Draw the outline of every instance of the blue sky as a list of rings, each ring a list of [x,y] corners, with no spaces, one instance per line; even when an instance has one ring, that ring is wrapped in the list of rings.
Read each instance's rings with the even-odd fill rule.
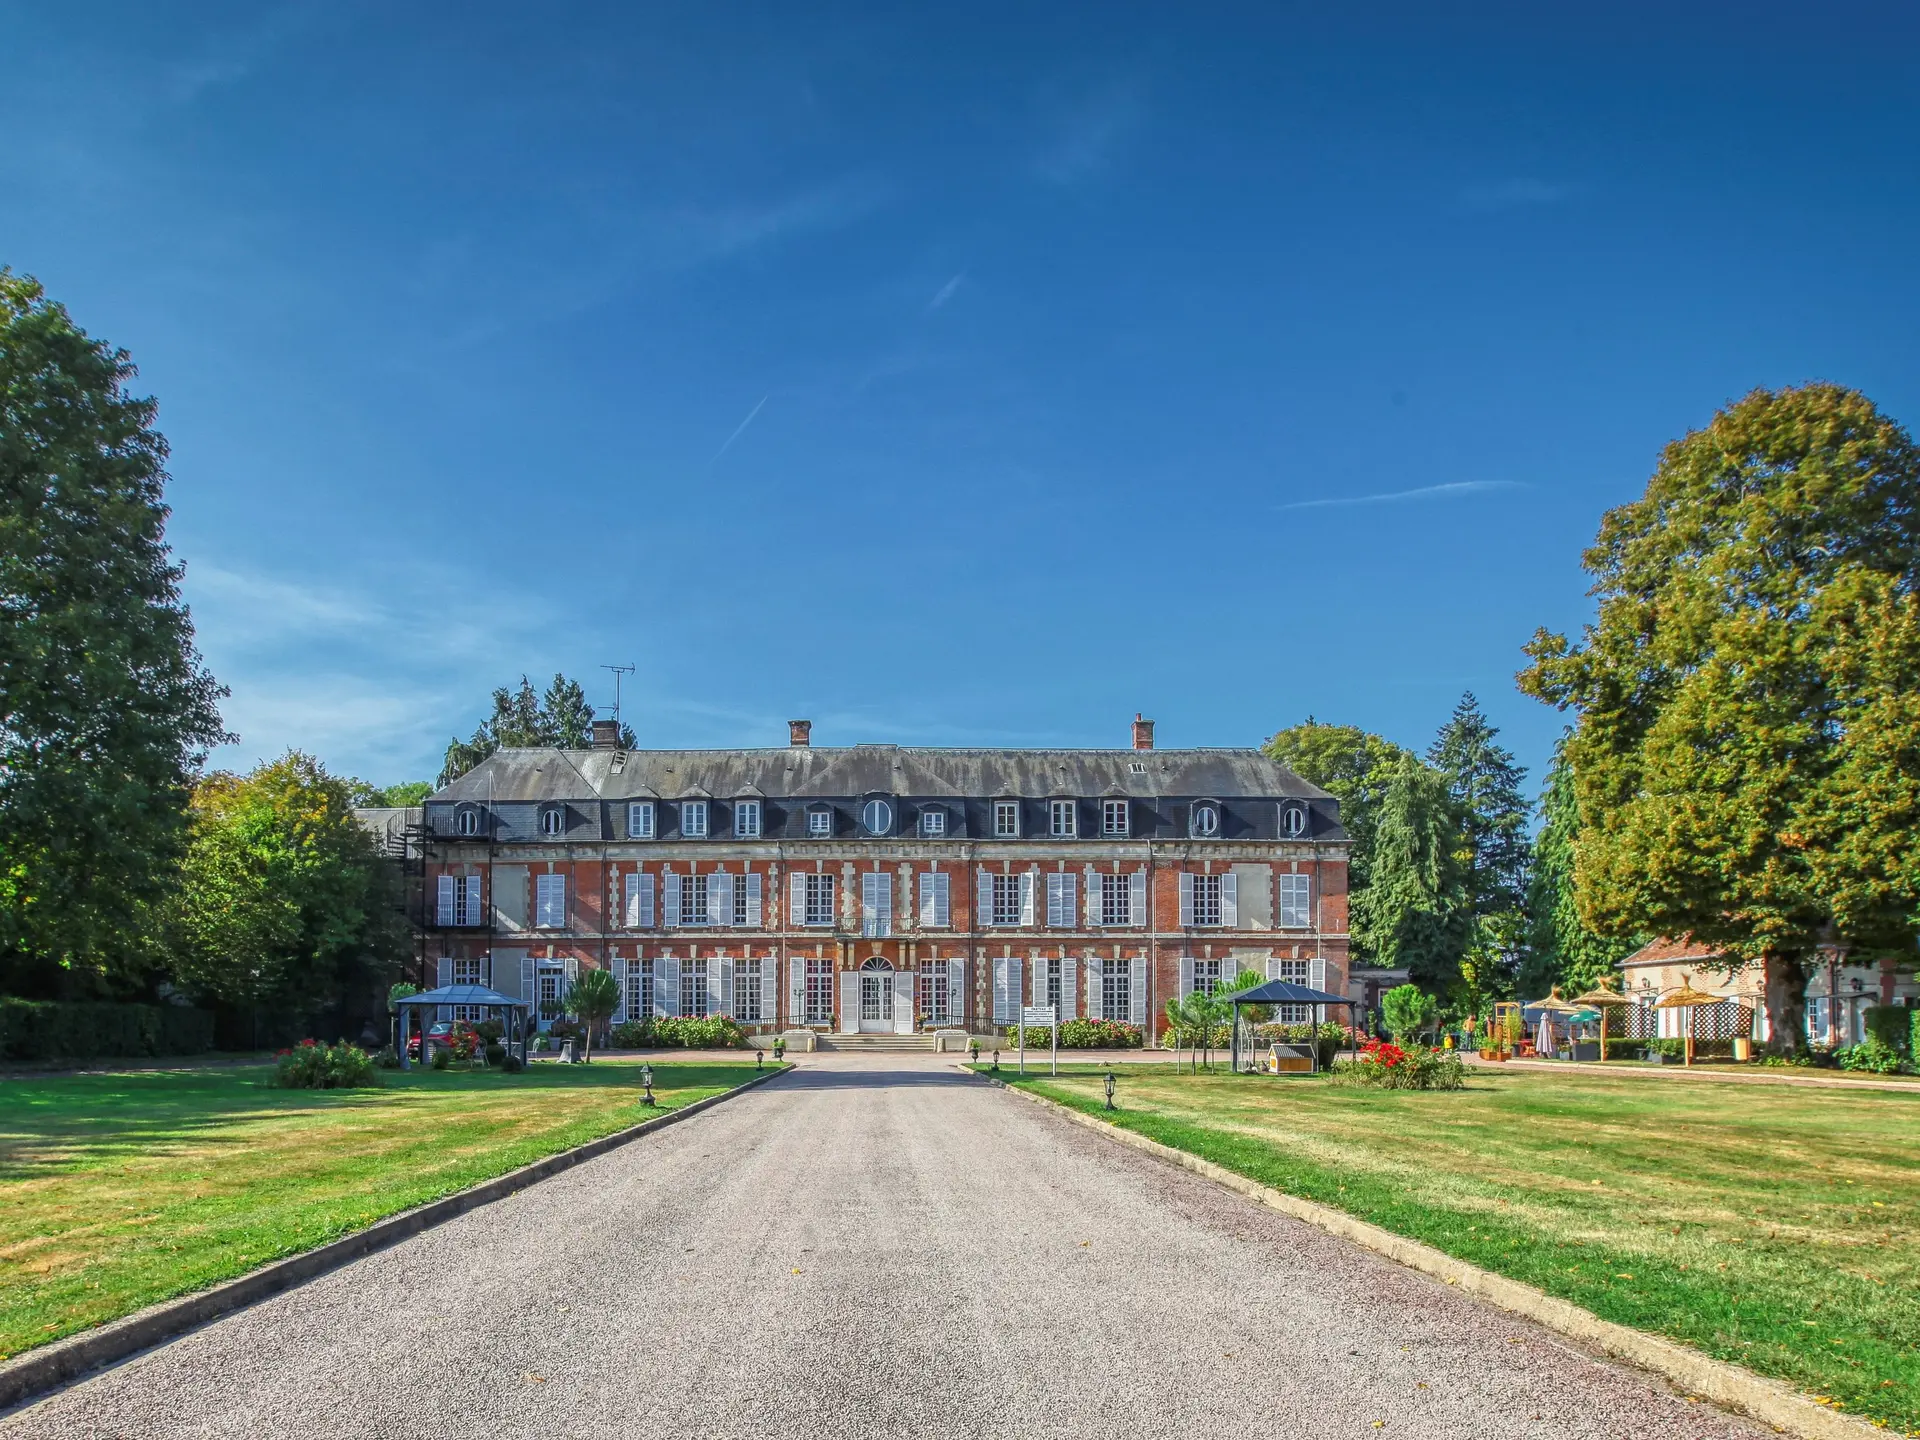
[[[1569,7],[667,6],[0,4],[0,262],[38,276],[90,330],[132,350],[173,447],[172,530],[208,662],[230,689],[231,765],[297,745],[377,782],[428,775],[498,682],[568,670],[610,701],[604,663],[633,662],[625,712],[646,745],[783,743],[785,718],[813,717],[816,742],[1122,745],[1136,709],[1158,719],[1162,745],[1251,743],[1312,713],[1421,746],[1468,687],[1537,771],[1561,720],[1511,687],[1527,636],[1586,614],[1580,556],[1604,509],[1638,493],[1662,445],[1749,388],[1823,378],[1861,387],[1909,425],[1919,420],[1920,23],[1910,5],[1612,5],[1576,22]]]

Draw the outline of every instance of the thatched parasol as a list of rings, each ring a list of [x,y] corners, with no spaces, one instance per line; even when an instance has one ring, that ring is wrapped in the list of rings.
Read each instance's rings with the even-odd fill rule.
[[[1719,1003],[1722,997],[1697,990],[1691,985],[1691,974],[1683,973],[1681,987],[1662,996],[1655,1004],[1656,1009],[1685,1009],[1689,1011],[1686,1022],[1684,1064],[1691,1065],[1693,1057],[1695,1040],[1692,1010],[1699,1005]]]
[[[1633,1003],[1628,997],[1610,988],[1603,982],[1577,998],[1574,1003],[1598,1009],[1600,1014],[1600,1058],[1604,1062],[1606,1058],[1608,1015],[1611,1008]]]
[[[1577,1013],[1578,1007],[1565,1001],[1560,995],[1558,985],[1550,987],[1550,994],[1543,999],[1527,1003],[1525,1008],[1541,1013],[1540,1039],[1536,1041],[1536,1049],[1543,1053],[1548,1047],[1548,1040],[1552,1033],[1552,1022],[1548,1017],[1556,1015],[1567,1016]]]

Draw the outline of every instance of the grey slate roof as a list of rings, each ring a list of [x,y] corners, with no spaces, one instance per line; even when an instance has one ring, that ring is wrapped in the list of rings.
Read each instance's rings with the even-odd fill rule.
[[[875,794],[984,799],[1070,797],[1332,798],[1255,749],[1175,750],[973,749],[859,745],[851,747],[778,747],[724,750],[502,750],[433,795],[431,804],[695,798],[763,795],[775,799],[841,798]]]

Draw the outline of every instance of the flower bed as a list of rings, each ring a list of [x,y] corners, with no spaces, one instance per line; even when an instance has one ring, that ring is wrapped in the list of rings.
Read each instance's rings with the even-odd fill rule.
[[[1458,1090],[1464,1087],[1465,1067],[1457,1053],[1420,1046],[1403,1048],[1390,1042],[1375,1040],[1364,1044],[1357,1059],[1339,1062],[1332,1068],[1335,1078],[1347,1083],[1393,1089],[1424,1090]]]

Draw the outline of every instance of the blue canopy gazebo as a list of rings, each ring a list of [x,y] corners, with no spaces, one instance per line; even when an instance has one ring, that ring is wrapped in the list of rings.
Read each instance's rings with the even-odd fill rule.
[[[1292,1004],[1313,1006],[1314,1037],[1309,1047],[1312,1073],[1318,1070],[1318,1029],[1327,1007],[1337,1005],[1348,1007],[1350,1031],[1355,1002],[1348,997],[1301,984],[1277,979],[1225,997],[1232,1007],[1231,1058],[1233,1073],[1239,1073],[1240,1043],[1239,1014],[1241,1005],[1255,1004],[1268,1005]]]
[[[501,1013],[506,1046],[511,1054],[525,1060],[525,1040],[528,1006],[526,1002],[477,984],[453,984],[402,998],[396,1004],[399,1022],[398,1059],[402,1069],[411,1069],[408,1053],[410,1012],[447,1006],[459,1006]],[[427,1060],[423,1045],[423,1063]]]

